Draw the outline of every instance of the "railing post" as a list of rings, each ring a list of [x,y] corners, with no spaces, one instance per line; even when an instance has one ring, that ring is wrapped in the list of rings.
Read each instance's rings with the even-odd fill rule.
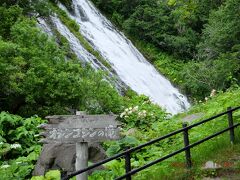
[[[191,168],[192,166],[191,157],[190,148],[188,148],[185,150],[186,164],[187,168]],[[186,148],[189,144],[189,142],[188,129],[187,129],[183,131],[184,139],[184,145]],[[184,123],[182,124],[183,128],[187,127],[187,123]]]
[[[231,144],[234,144],[235,139],[234,134],[233,122],[233,118],[232,111],[229,110],[233,109],[230,107],[228,107],[227,110],[231,112],[228,112],[228,120],[229,128],[232,128],[229,130],[230,134],[230,138]]]
[[[130,153],[131,152],[125,154],[125,172],[127,173],[131,171],[131,158]],[[131,180],[131,175],[130,175],[126,177],[126,180]],[[126,150],[130,148],[131,147],[127,147]]]

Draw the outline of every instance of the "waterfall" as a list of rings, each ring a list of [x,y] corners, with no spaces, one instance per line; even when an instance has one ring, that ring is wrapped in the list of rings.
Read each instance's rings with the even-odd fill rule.
[[[70,17],[76,21],[80,26],[80,32],[88,41],[111,65],[120,79],[133,90],[139,94],[143,94],[149,97],[153,102],[158,104],[172,114],[176,114],[183,111],[191,105],[187,102],[187,98],[183,95],[163,76],[155,69],[133,45],[124,35],[120,32],[96,9],[92,3],[87,0],[73,0],[74,13],[69,13],[63,5],[59,5],[62,9],[66,11]],[[69,34],[68,30],[61,28],[61,29]],[[76,44],[73,48],[77,48]]]
[[[38,27],[41,27],[39,28],[43,30],[43,32],[44,32],[50,36],[53,36],[53,33],[51,29],[44,19],[40,17],[38,18],[37,19],[38,25],[37,23]]]
[[[87,63],[91,65],[95,70],[102,70],[106,72],[107,72],[109,77],[106,77],[106,80],[115,86],[121,94],[122,89],[125,88],[125,84],[113,73],[100,62],[98,61],[96,57],[87,51],[80,42],[61,21],[56,15],[54,16],[50,16],[50,20],[52,25],[57,29],[60,34],[66,38],[69,43],[71,49],[83,63]],[[54,35],[50,26],[43,18],[39,18],[37,19],[38,23],[38,26],[46,33],[50,36]]]
[[[60,19],[54,16],[55,17],[51,17],[51,19],[54,25],[61,34],[62,35],[67,39],[69,43],[71,48],[75,53],[80,60],[85,61],[85,62],[90,64],[94,69],[100,69],[100,65],[96,63],[97,58],[95,57],[84,48],[80,42],[70,31],[60,20]]]

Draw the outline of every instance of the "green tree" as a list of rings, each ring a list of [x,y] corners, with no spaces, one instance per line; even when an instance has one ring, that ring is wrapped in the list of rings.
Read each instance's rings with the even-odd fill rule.
[[[198,56],[201,58],[209,59],[213,59],[217,57],[222,53],[231,52],[238,47],[239,47],[240,42],[240,35],[239,37],[240,31],[240,13],[239,8],[240,0],[228,0],[216,11],[215,11],[210,15],[209,22],[205,27],[201,43],[198,45],[199,51]]]
[[[48,7],[48,1],[40,0],[0,0],[0,6],[10,7],[13,6],[18,6],[22,8],[24,13],[24,14],[33,16],[48,16],[50,13],[50,9]]]
[[[225,54],[227,55],[222,55],[222,56],[215,60],[210,60],[212,61],[207,60],[198,62],[189,62],[183,69],[181,73],[182,77],[182,81],[183,83],[182,85],[187,93],[199,99],[203,99],[204,97],[208,97],[210,93],[213,89],[220,90],[224,90],[228,89],[232,85],[238,83],[239,75],[239,71],[240,67],[237,58],[230,54]]]
[[[5,39],[8,39],[10,34],[10,29],[17,20],[22,14],[22,9],[18,6],[11,6],[10,8],[2,7],[0,5],[0,36]]]

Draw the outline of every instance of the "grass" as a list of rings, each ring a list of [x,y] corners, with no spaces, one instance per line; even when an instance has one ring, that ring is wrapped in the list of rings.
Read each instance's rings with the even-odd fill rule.
[[[221,135],[217,138],[215,138],[204,143],[191,149],[192,160],[193,166],[191,169],[187,169],[185,161],[184,153],[175,156],[168,160],[161,162],[163,166],[160,168],[152,168],[152,170],[147,170],[144,172],[140,172],[143,174],[148,174],[148,179],[157,180],[161,179],[168,180],[189,180],[202,178],[208,176],[215,177],[220,174],[224,175],[224,171],[218,173],[216,170],[204,171],[203,172],[202,168],[207,161],[212,161],[217,163],[224,167],[232,165],[229,159],[235,155],[235,154],[239,154],[240,158],[240,146],[239,142],[240,142],[239,138],[237,138],[237,144],[233,145],[230,143],[229,136],[228,132]],[[146,176],[136,176],[136,179],[146,179]],[[239,127],[235,134],[240,134]],[[240,168],[240,159],[239,161],[238,167],[237,172]],[[151,172],[150,176],[147,171]]]
[[[207,156],[202,159],[195,169],[192,170],[192,177],[194,177],[194,179],[197,179],[205,177],[218,177],[225,178],[225,176],[228,180],[230,177],[234,177],[237,175],[239,178],[240,170],[240,147],[239,140],[238,138],[237,144],[231,145],[229,142],[229,138],[228,140],[228,144],[226,140],[225,144],[220,144],[223,146],[216,147],[213,152],[208,152]],[[218,169],[216,169],[202,170],[201,167],[208,161],[212,161],[216,163],[222,167]],[[233,159],[237,157],[239,158],[237,159]],[[238,129],[238,133],[240,132]]]

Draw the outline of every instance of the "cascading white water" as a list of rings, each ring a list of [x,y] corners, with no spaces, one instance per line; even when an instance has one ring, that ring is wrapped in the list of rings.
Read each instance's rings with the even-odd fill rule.
[[[60,20],[59,18],[55,16],[52,16],[50,17],[51,21],[61,35],[65,37],[67,39],[72,50],[77,56],[79,59],[85,62],[90,64],[94,69],[100,69],[99,65],[95,63],[95,62],[97,58],[95,57],[84,48],[79,41],[70,31]],[[50,27],[43,18],[38,18],[38,26],[46,33],[50,36],[53,36],[54,33],[53,33],[51,28]]]
[[[119,91],[120,92],[125,85],[124,84],[121,80],[100,62],[99,62],[95,56],[90,53],[84,48],[80,42],[61,21],[57,16],[51,16],[50,19],[52,24],[58,31],[58,32],[68,40],[71,50],[75,53],[80,60],[86,63],[89,63],[94,69],[98,70],[102,70],[106,72],[107,72],[109,77],[106,77],[107,81],[114,85]],[[50,36],[53,36],[54,34],[51,28],[47,22],[42,18],[38,18],[38,24],[41,29]]]
[[[51,19],[53,23],[59,32],[67,39],[69,43],[71,48],[75,54],[76,54],[78,58],[86,62],[91,64],[95,69],[100,69],[100,66],[94,61],[96,61],[96,57],[95,57],[84,48],[80,42],[70,31],[60,20],[60,19],[54,16],[55,17],[51,17]]]
[[[104,58],[109,61],[115,71],[122,81],[139,94],[143,94],[149,96],[152,101],[158,104],[164,108],[170,113],[175,114],[187,109],[190,105],[187,100],[187,98],[180,93],[169,81],[160,74],[157,71],[143,56],[123,34],[117,31],[113,25],[87,0],[73,0],[74,11],[74,15],[68,13],[71,18],[76,20],[76,22],[80,24],[80,29],[81,33]],[[61,5],[59,6],[67,12],[66,8]]]
[[[44,19],[40,17],[38,19],[37,17],[38,24],[37,24],[40,28],[41,29],[47,34],[50,36],[53,36],[53,33],[51,29]]]

